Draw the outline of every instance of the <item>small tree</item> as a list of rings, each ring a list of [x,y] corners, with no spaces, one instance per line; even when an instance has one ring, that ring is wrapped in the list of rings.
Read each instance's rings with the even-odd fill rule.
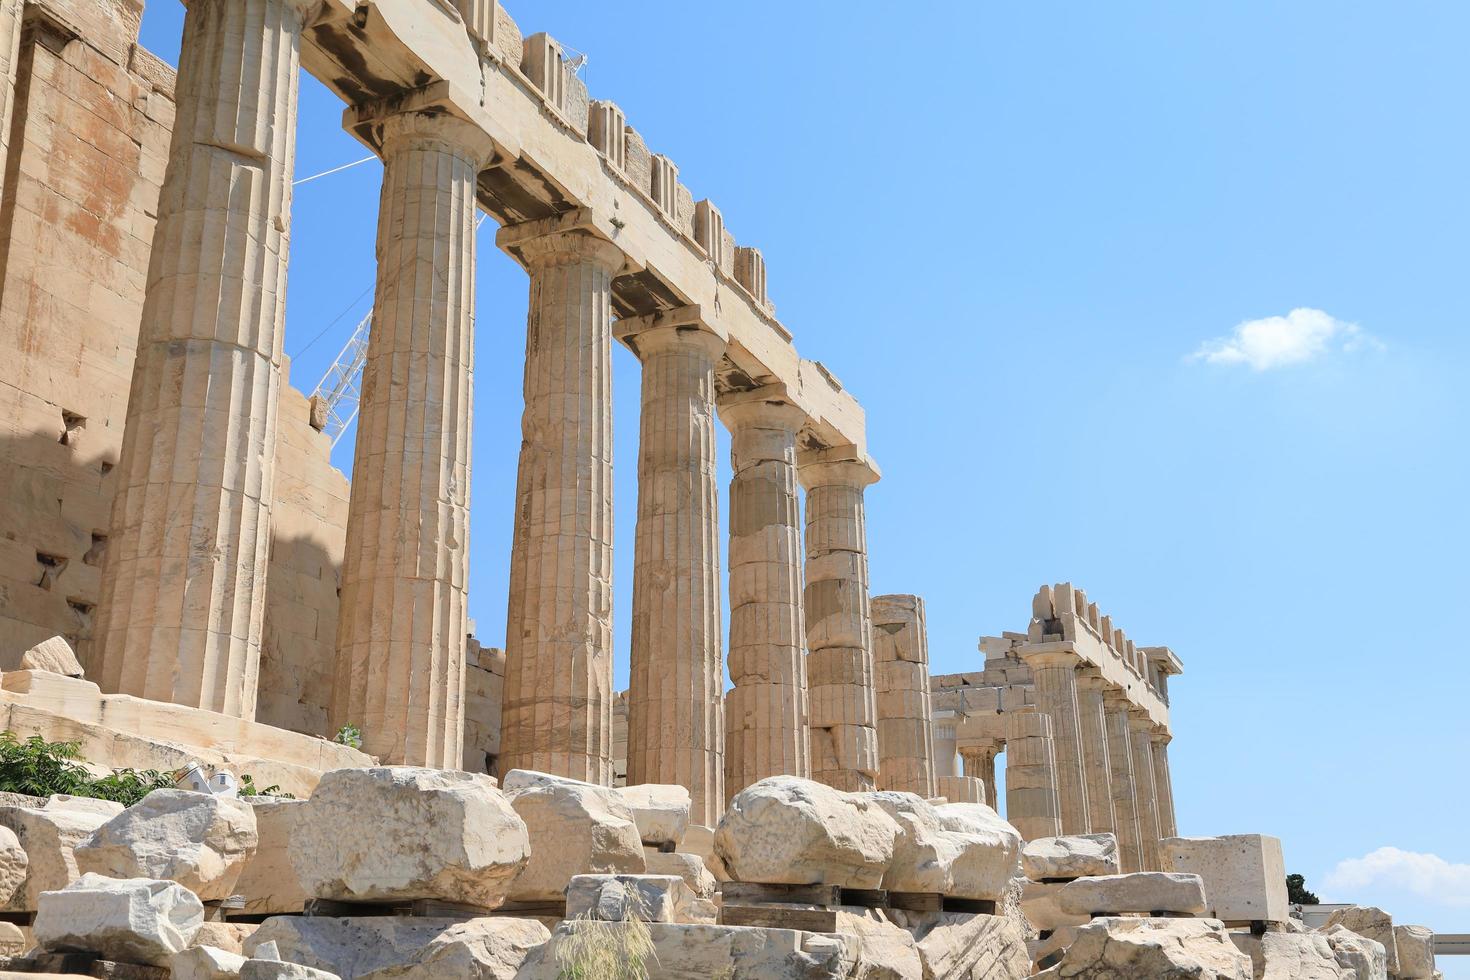
[[[1306,889],[1304,876],[1299,874],[1289,874],[1286,879],[1289,903],[1298,904],[1321,904],[1319,897],[1314,893]]]

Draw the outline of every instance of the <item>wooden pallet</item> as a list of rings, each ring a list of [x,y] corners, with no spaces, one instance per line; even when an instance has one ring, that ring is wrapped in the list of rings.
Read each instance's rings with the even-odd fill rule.
[[[371,902],[354,902],[315,898],[307,900],[302,914],[309,917],[395,917],[444,918],[466,920],[492,915],[498,911],[478,906],[430,899]]]

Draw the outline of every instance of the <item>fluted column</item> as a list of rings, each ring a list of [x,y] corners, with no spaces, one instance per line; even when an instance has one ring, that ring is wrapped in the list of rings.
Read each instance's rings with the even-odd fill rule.
[[[1129,709],[1130,740],[1133,757],[1134,781],[1140,840],[1142,870],[1153,871],[1162,869],[1159,845],[1160,837],[1157,798],[1150,737],[1153,723],[1142,709],[1134,707]]]
[[[15,99],[24,7],[24,0],[0,0],[0,194],[5,190],[3,184],[10,141]]]
[[[1091,833],[1098,834],[1115,832],[1116,821],[1110,781],[1110,758],[1105,716],[1104,696],[1107,685],[1097,667],[1084,667],[1077,674],[1078,701],[1083,765],[1087,787]]]
[[[472,413],[476,187],[478,173],[493,155],[493,145],[478,127],[444,113],[404,112],[382,120],[384,172],[378,223],[378,274],[371,331],[362,384],[343,565],[332,712],[333,728],[349,723],[362,728],[364,750],[386,763],[457,769],[462,757]]]
[[[1056,783],[1056,762],[1052,720],[1047,715],[1034,710],[1004,713],[1003,719],[1006,742],[1006,770],[1007,796],[1005,817],[1027,841],[1061,834],[1060,806]]]
[[[624,260],[617,247],[575,229],[522,240],[517,245],[529,267],[531,281],[524,382],[525,398],[517,487],[507,625],[507,671],[503,699],[501,770],[532,769],[603,784],[612,782],[612,540],[611,285]]]
[[[874,596],[870,603],[872,627],[879,761],[878,789],[911,792],[926,798],[935,796],[934,751],[925,608],[923,598],[911,595]]]
[[[1133,766],[1133,755],[1129,719],[1130,703],[1126,694],[1121,689],[1109,687],[1104,692],[1105,717],[1108,737],[1110,784],[1115,816],[1115,834],[1118,840],[1121,868],[1124,873],[1143,871],[1142,845]]]
[[[758,389],[720,398],[718,415],[732,433],[731,449],[733,476],[730,488],[729,600],[731,614],[728,667],[733,687],[726,695],[725,793],[727,801],[746,786],[771,775],[810,776],[807,685],[803,647],[801,539],[796,474],[796,438],[806,416],[775,392]]]
[[[982,744],[967,744],[959,749],[964,776],[979,779],[985,787],[986,798],[993,806],[997,800],[997,792],[995,762],[1002,748],[1002,743],[997,740]]]
[[[1090,833],[1090,811],[1083,765],[1081,728],[1077,695],[1076,672],[1080,660],[1076,654],[1066,650],[1027,652],[1023,649],[1022,655],[1032,671],[1038,710],[1052,718],[1055,746],[1057,791],[1061,809],[1062,833],[1071,835]]]
[[[1166,838],[1178,836],[1172,792],[1172,784],[1167,753],[1167,747],[1173,737],[1161,726],[1156,726],[1151,732],[1150,736],[1159,822],[1159,831],[1161,838]]]
[[[250,718],[254,717],[268,554],[295,140],[300,38],[309,0],[192,0],[186,13],[176,86],[177,111],[152,246],[101,592],[98,630],[102,685],[109,690]]]
[[[638,475],[638,513],[635,540],[630,686],[628,696],[628,783],[680,784],[690,789],[692,822],[714,828],[724,810],[724,752],[719,495],[716,481],[715,368],[726,342],[693,322],[669,321],[650,320],[630,338],[643,365]]]
[[[806,557],[803,611],[806,633],[812,778],[846,792],[874,791],[879,768],[876,704],[866,544],[864,490],[879,478],[871,464],[853,457],[849,447],[802,454],[797,477],[806,489]]]

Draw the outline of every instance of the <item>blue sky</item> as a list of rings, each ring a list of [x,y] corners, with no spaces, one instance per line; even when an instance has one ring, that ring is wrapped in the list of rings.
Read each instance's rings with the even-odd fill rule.
[[[1174,684],[1174,781],[1182,833],[1272,832],[1324,899],[1382,902],[1401,920],[1470,933],[1466,682],[1467,404],[1463,391],[1470,346],[1466,275],[1470,141],[1464,121],[1470,7],[1447,3],[1125,3],[708,4],[504,0],[526,34],[544,30],[590,57],[584,74],[594,96],[617,100],[654,150],[672,156],[696,198],[711,197],[740,242],[764,249],[773,299],[804,355],[822,360],[867,407],[871,449],[886,475],[868,494],[872,589],[926,596],[934,671],[977,669],[977,636],[1026,627],[1030,597],[1042,581],[1075,581],[1139,643],[1171,645],[1187,665]],[[503,643],[527,285],[525,275],[493,247],[493,221],[480,232],[471,607],[483,643]],[[296,385],[310,391],[370,301],[379,167],[373,162],[297,189],[286,340]],[[627,677],[639,366],[620,348],[615,353],[618,674]],[[341,103],[309,79],[303,85],[297,175],[306,176],[365,156],[340,129]],[[144,18],[144,45],[174,61],[183,7],[154,0]]]

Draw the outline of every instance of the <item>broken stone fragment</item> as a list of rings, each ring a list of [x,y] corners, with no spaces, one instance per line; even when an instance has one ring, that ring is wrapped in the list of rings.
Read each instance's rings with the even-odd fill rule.
[[[1378,943],[1384,948],[1386,971],[1392,975],[1398,975],[1399,969],[1395,931],[1391,916],[1380,908],[1368,906],[1350,906],[1332,912],[1323,928],[1324,932],[1334,926],[1340,926],[1358,935]]]
[[[1082,915],[1160,912],[1193,915],[1201,914],[1206,906],[1202,880],[1196,875],[1155,872],[1139,872],[1129,874],[1079,878],[1065,884],[1057,895],[1057,908],[1064,913]]]
[[[1316,933],[1268,932],[1258,936],[1247,931],[1234,931],[1229,934],[1236,947],[1251,957],[1255,980],[1356,980],[1355,972],[1339,963],[1330,944],[1325,936]]]
[[[1037,930],[1053,930],[1069,926],[1085,925],[1091,918],[1089,914],[1063,912],[1059,906],[1058,899],[1067,882],[1040,882],[1027,880],[1022,891],[1021,908],[1028,922]]]
[[[843,909],[837,913],[836,933],[855,936],[860,940],[858,962],[852,975],[863,980],[916,980],[923,977],[922,961],[913,935],[903,928],[888,921],[876,910]]]
[[[175,881],[194,892],[202,901],[219,900],[232,896],[241,873],[257,842],[255,814],[249,804],[238,799],[185,790],[159,789],[105,823],[74,848],[78,870],[118,878],[145,878]]]
[[[924,980],[1019,980],[1031,974],[1031,964],[1025,940],[1015,924],[1005,916],[949,912],[916,912],[894,911],[888,915],[914,937],[921,961]]]
[[[26,877],[23,885],[15,891],[8,906],[11,911],[35,911],[43,892],[61,890],[80,877],[73,849],[100,827],[125,810],[120,803],[58,795],[51,797],[39,806],[22,805],[0,806],[0,825],[14,832],[27,857]]]
[[[617,792],[611,788],[526,770],[511,770],[502,783],[509,802],[528,828],[531,850],[530,859],[511,887],[511,897],[518,901],[561,901],[572,878],[581,874],[642,874],[646,869],[642,842],[632,811]]]
[[[545,942],[550,933],[536,920],[496,916],[460,921],[441,918],[417,918],[384,916],[347,918],[284,916],[268,919],[246,943],[246,953],[264,959],[263,950],[274,945],[277,951],[274,955],[357,980],[437,980],[450,977],[475,977],[511,980],[527,952]]]
[[[1115,875],[1120,869],[1116,836],[1110,833],[1092,835],[1081,835],[1039,838],[1026,844],[1021,857],[1021,866],[1027,877],[1034,881]]]
[[[653,875],[676,875],[682,878],[695,897],[708,900],[714,896],[718,883],[705,866],[703,860],[696,855],[676,852],[666,853],[645,848],[646,873]]]
[[[272,960],[247,960],[242,966],[239,974],[240,980],[342,980],[337,974],[292,963]]]
[[[88,873],[64,889],[42,893],[33,927],[36,942],[49,952],[73,952],[94,954],[101,959],[167,967],[172,956],[190,946],[203,920],[203,905],[194,894],[175,882],[145,879],[116,879]]]
[[[689,826],[691,799],[688,789],[680,785],[642,784],[615,789],[631,810],[643,844],[654,847],[665,846],[676,848],[682,841]]]
[[[19,669],[24,670],[45,671],[75,678],[84,678],[84,671],[71,647],[62,636],[54,636],[31,648],[21,656]]]
[[[901,892],[934,892],[953,897],[987,900],[1000,899],[1014,874],[1022,843],[1019,833],[984,804],[947,804],[937,808],[912,793],[880,792],[870,796],[898,825],[900,832],[896,840],[892,860],[883,877],[881,888]]]
[[[1219,920],[1182,918],[1126,918],[1110,917],[1097,919],[1078,929],[1076,938],[1056,965],[1035,975],[1050,980],[1174,980],[1185,977],[1191,980],[1253,980],[1251,957],[1237,950]]]
[[[614,875],[595,874],[574,876],[566,889],[566,919],[585,918],[611,922],[619,922],[637,919],[647,922],[676,922],[685,920],[684,912],[693,896],[682,878],[675,876],[653,875]]]
[[[1398,977],[1402,980],[1432,980],[1435,974],[1434,941],[1434,932],[1426,927],[1414,925],[1396,925],[1393,930],[1398,961]]]
[[[290,841],[294,835],[295,821],[307,801],[257,796],[247,800],[255,815],[257,831],[256,851],[248,858],[236,885],[236,893],[245,898],[245,913],[254,915],[277,913],[300,912],[308,896],[302,887],[290,856]]]
[[[1388,974],[1386,966],[1387,953],[1383,944],[1363,936],[1341,925],[1330,924],[1320,929],[1320,934],[1326,938],[1339,964],[1347,969],[1352,970],[1357,980],[1387,980]]]
[[[533,919],[501,917],[486,917],[455,924],[442,932],[418,951],[411,960],[362,975],[362,980],[440,980],[463,977],[479,980],[513,980],[530,951],[546,942],[551,934],[545,926]]]
[[[29,862],[27,855],[20,843],[18,836],[7,827],[0,826],[0,906],[11,901],[26,880]]]
[[[306,805],[294,811],[294,834],[289,843],[291,861],[304,891],[314,897],[347,901],[375,901],[430,898],[492,908],[502,903],[512,880],[525,865],[530,847],[525,824],[487,775],[412,767],[377,767],[326,772]]]
[[[775,776],[748,786],[733,798],[715,833],[715,851],[733,880],[762,883],[829,884],[858,889],[877,889],[891,864],[900,828],[870,794],[842,792],[816,782],[789,776]]]
[[[207,945],[195,945],[174,954],[169,963],[173,980],[226,980],[239,976],[241,968],[246,961],[244,956]]]

